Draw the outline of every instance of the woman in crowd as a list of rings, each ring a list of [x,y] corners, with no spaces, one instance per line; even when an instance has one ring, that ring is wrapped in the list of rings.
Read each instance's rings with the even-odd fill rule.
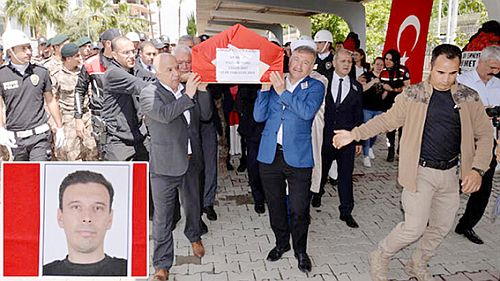
[[[363,86],[363,114],[365,123],[369,120],[382,113],[384,109],[384,103],[382,97],[384,90],[379,78],[384,66],[384,61],[382,57],[377,57],[374,61],[373,66],[373,70],[365,73],[360,76],[358,80]],[[363,142],[363,165],[366,167],[371,167],[371,159],[374,159],[375,157],[372,147],[376,141],[376,136]]]
[[[382,96],[385,105],[384,111],[386,111],[392,107],[396,96],[402,92],[403,88],[410,85],[410,75],[408,69],[404,66],[400,64],[400,55],[398,51],[390,48],[384,55],[384,61],[385,67],[380,75],[380,80],[385,91]],[[388,149],[387,162],[394,162],[395,152],[395,139],[396,131],[393,131],[386,134],[388,141]],[[402,129],[398,128],[399,136],[402,134]]]
[[[349,75],[350,77],[354,79],[358,79],[362,74],[368,72],[370,69],[370,64],[366,62],[366,55],[363,49],[359,48],[356,48],[353,53],[353,63],[351,71]]]

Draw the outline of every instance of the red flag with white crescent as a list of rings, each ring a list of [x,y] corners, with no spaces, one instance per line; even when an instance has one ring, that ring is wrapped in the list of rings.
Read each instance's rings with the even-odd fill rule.
[[[282,73],[283,69],[284,49],[270,42],[265,38],[239,24],[237,24],[232,27],[193,47],[192,52],[192,70],[200,75],[203,82],[236,83],[249,83],[270,82],[269,78],[270,72],[275,71]],[[231,73],[220,73],[223,66]],[[251,59],[247,60],[243,60],[247,53]],[[252,80],[242,80],[248,77],[255,79]],[[228,57],[223,55],[229,52]]]
[[[104,253],[110,256],[126,260],[127,268],[124,277],[148,277],[148,164],[139,162],[131,163],[107,162],[86,162],[82,163],[68,162],[12,162],[2,164],[2,188],[0,192],[1,206],[0,213],[2,217],[0,228],[0,260],[2,264],[0,271],[0,278],[21,276],[30,277],[39,277],[43,275],[43,266],[56,260],[64,260],[68,252],[65,231],[58,223],[57,213],[59,196],[59,186],[64,178],[70,173],[80,170],[88,170],[102,174],[112,185],[114,192],[112,204],[112,225],[106,232],[104,243]]]
[[[433,0],[422,0],[415,4],[410,4],[405,0],[393,0],[384,49],[384,53],[390,49],[396,49],[401,55],[401,64],[405,65],[409,70],[412,84],[422,81],[422,74],[426,48],[428,30],[432,9]]]

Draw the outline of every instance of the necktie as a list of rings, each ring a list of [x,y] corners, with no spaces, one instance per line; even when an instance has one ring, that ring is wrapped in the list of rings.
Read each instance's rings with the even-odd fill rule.
[[[152,67],[148,65],[147,67],[148,71],[152,72],[150,71],[152,71]]]
[[[339,82],[337,96],[335,103],[336,108],[337,107],[339,106],[341,102],[342,92],[342,85],[343,79],[341,78],[340,77]]]

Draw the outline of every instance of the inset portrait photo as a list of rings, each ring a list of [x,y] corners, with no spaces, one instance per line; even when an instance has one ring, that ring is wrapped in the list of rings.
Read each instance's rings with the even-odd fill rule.
[[[39,197],[38,212],[32,212],[35,216],[39,213],[38,259],[37,274],[27,272],[20,274],[26,276],[138,276],[147,276],[147,164],[143,164],[103,162],[46,162],[39,164]],[[5,232],[4,243],[6,242],[5,252],[15,248],[22,249],[21,240],[8,235],[16,225],[11,224],[7,218],[4,227],[9,229]],[[4,254],[4,276],[17,276],[8,274],[6,264],[13,263],[19,265]],[[4,173],[12,173],[15,169],[8,167]],[[7,175],[5,184],[10,185],[9,175]],[[7,216],[10,212],[5,205],[4,212]],[[11,200],[9,195],[3,200]]]

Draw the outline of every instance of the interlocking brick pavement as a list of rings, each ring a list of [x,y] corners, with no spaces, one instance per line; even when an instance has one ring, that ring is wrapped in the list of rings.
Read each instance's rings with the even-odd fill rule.
[[[401,187],[396,184],[397,170],[397,162],[389,163],[385,161],[385,143],[379,141],[375,148],[377,158],[372,161],[372,168],[364,168],[361,158],[356,159],[354,178],[355,206],[353,215],[360,225],[360,229],[350,229],[339,218],[338,204],[339,198],[335,188],[328,184],[321,208],[311,208],[311,221],[308,244],[308,252],[312,260],[313,268],[311,273],[305,274],[297,270],[297,262],[291,250],[285,254],[282,259],[276,262],[265,261],[268,251],[274,246],[274,236],[270,228],[268,214],[259,215],[254,212],[246,174],[234,171],[228,172],[222,164],[219,168],[219,187],[215,209],[219,216],[218,221],[209,221],[204,217],[210,232],[202,237],[208,254],[201,260],[201,265],[183,264],[189,244],[183,234],[183,220],[174,232],[177,260],[172,270],[171,280],[296,280],[369,281],[367,254],[374,249],[376,245],[404,217],[400,208]],[[485,241],[485,245],[476,245],[451,231],[444,241],[437,254],[429,263],[429,270],[434,274],[437,281],[477,281],[500,280],[500,222],[492,222],[491,213],[494,200],[500,193],[500,174],[495,177],[494,188],[486,213],[475,230]],[[393,280],[410,280],[402,268],[414,248],[413,244],[396,255],[390,264],[389,278]],[[457,218],[463,213],[467,196],[462,194],[460,208]],[[232,162],[236,168],[239,163],[239,157],[233,156]]]

